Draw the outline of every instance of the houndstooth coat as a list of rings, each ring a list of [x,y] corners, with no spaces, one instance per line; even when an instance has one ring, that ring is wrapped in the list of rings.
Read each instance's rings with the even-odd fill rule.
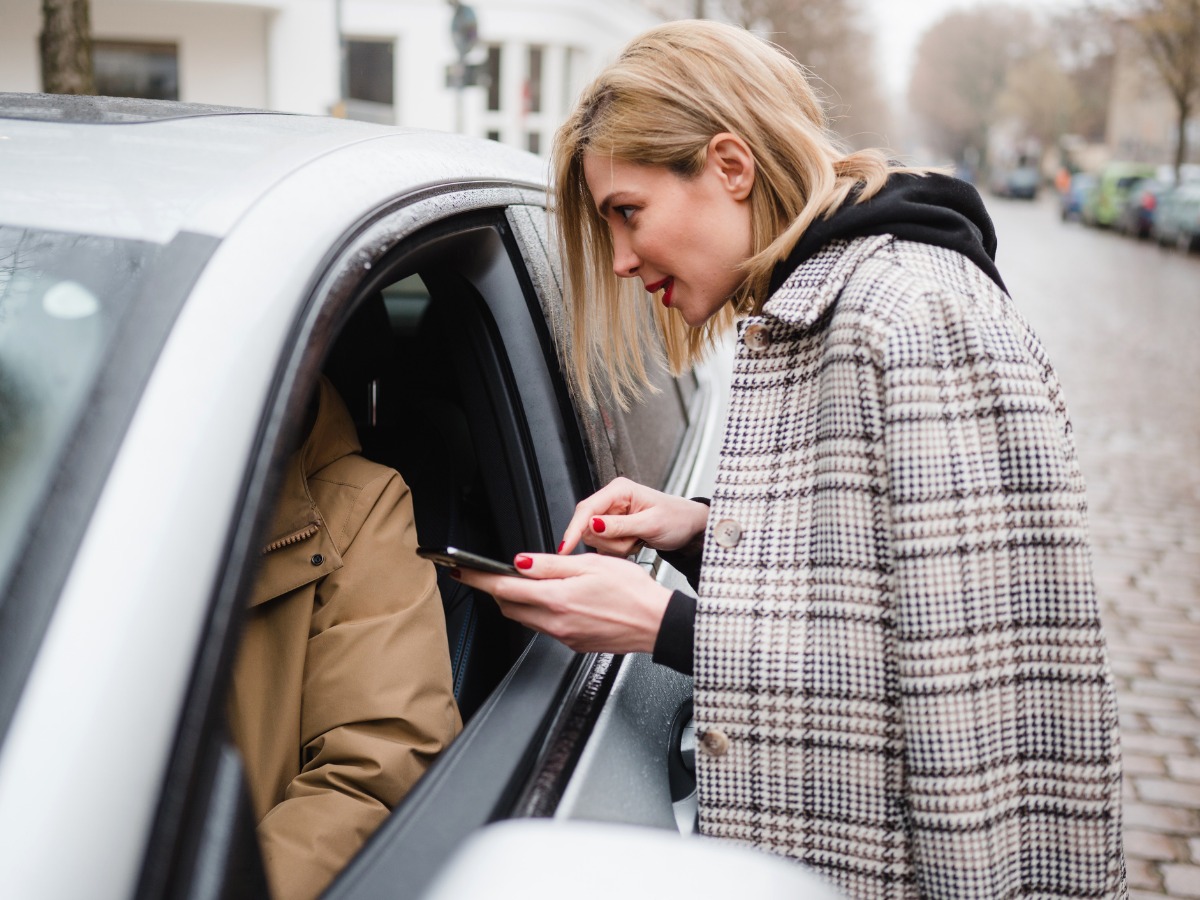
[[[701,831],[749,843],[816,867],[852,897],[1122,897],[1126,892],[1120,825],[1120,765],[1116,706],[1091,576],[1084,489],[1060,384],[1038,341],[996,284],[963,256],[950,250],[883,236],[833,242],[794,271],[759,314],[740,323],[729,418],[705,542],[696,622],[695,705]]]

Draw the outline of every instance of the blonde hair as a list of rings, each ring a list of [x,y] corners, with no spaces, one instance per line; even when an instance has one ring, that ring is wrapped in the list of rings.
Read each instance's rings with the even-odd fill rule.
[[[738,315],[757,312],[765,301],[771,273],[816,218],[839,208],[857,186],[859,202],[876,194],[892,171],[916,171],[892,166],[879,149],[845,154],[829,129],[826,113],[802,66],[786,52],[738,27],[701,20],[669,22],[641,34],[584,90],[572,114],[558,130],[552,147],[553,207],[558,245],[566,272],[575,386],[586,401],[595,405],[594,381],[602,379],[620,405],[639,395],[647,379],[646,346],[654,346],[655,330],[672,371],[678,373],[701,358]],[[727,305],[699,328],[690,328],[677,313],[647,301],[638,284],[614,275],[612,238],[590,195],[582,169],[585,152],[665,168],[688,180],[702,171],[711,137],[723,132],[735,133],[747,144],[755,160],[755,180],[750,194],[753,254],[743,264],[744,280]]]

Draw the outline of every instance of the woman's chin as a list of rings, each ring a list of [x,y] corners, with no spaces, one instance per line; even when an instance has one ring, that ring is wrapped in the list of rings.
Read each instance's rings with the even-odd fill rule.
[[[703,310],[684,310],[677,307],[676,308],[685,324],[691,328],[696,329],[705,325],[718,310],[707,311]]]

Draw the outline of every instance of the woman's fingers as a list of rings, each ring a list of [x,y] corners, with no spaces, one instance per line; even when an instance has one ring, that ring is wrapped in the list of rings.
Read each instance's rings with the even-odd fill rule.
[[[594,519],[608,515],[625,513],[631,509],[633,502],[633,489],[641,486],[620,476],[598,491],[578,503],[575,511],[565,530],[558,552],[562,554],[571,554],[582,540],[595,534],[591,527]]]
[[[674,499],[660,492],[620,477],[578,504],[574,514],[564,533],[564,538],[558,552],[562,554],[571,554],[581,541],[607,555],[624,557],[635,551],[642,543],[654,544],[654,538],[662,527],[656,523],[661,519],[661,508]]]
[[[587,570],[593,557],[588,554],[567,556],[539,553],[521,553],[514,558],[514,564],[520,572],[520,576],[498,575],[465,568],[457,570],[455,577],[464,584],[484,591],[497,599],[517,603],[527,603],[539,593],[529,586],[530,582],[545,579],[563,579],[578,575]]]
[[[525,578],[538,580],[552,578],[560,579],[580,575],[592,569],[594,561],[588,554],[565,556],[543,553],[521,553],[514,558],[514,564]]]
[[[553,637],[578,651],[632,652],[652,650],[671,590],[657,583],[635,563],[596,554],[559,555],[530,553],[518,555],[514,561],[524,576],[501,576],[463,569],[456,576],[464,583],[493,595],[504,615]]]
[[[658,530],[654,523],[659,516],[654,508],[622,515],[595,516],[589,524],[589,535],[585,536],[586,543],[605,555],[626,557],[638,551],[645,542],[652,538]]]

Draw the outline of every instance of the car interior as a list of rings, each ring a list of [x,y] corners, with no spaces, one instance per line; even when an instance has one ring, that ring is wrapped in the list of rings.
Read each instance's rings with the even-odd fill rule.
[[[455,546],[498,559],[509,559],[523,547],[512,514],[518,504],[506,460],[498,450],[505,444],[500,425],[481,386],[496,377],[494,354],[482,353],[470,330],[482,328],[483,300],[462,276],[435,266],[417,271],[363,297],[347,319],[323,369],[351,410],[366,457],[399,470],[412,491],[419,541],[425,547]],[[446,617],[455,697],[466,722],[515,661],[531,636],[525,629],[500,615],[493,601],[450,577],[441,565],[436,572]]]

